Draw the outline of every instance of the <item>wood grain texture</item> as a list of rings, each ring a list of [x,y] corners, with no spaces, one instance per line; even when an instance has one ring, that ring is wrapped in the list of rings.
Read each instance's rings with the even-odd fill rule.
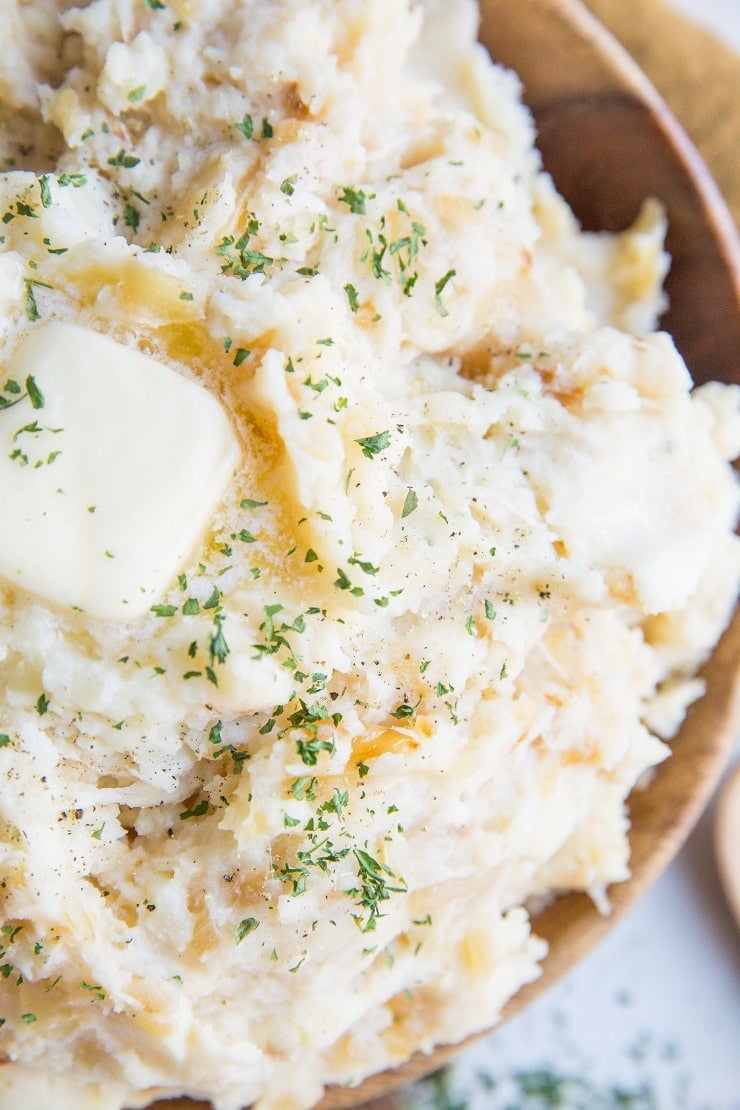
[[[674,336],[697,381],[720,378],[738,381],[740,340],[740,248],[733,220],[715,183],[688,136],[635,62],[578,0],[533,0],[528,8],[526,40],[522,37],[521,6],[509,0],[483,0],[483,37],[497,59],[517,70],[523,79],[525,98],[535,113],[542,159],[586,228],[618,230],[633,221],[645,196],[658,196],[666,206],[669,220],[668,249],[673,259],[667,285],[670,307],[662,323]]]
[[[588,7],[619,40],[649,77],[688,132],[713,174],[737,224],[740,224],[740,175],[737,170],[740,159],[740,56],[713,35],[677,13],[661,0],[586,0]]]
[[[586,227],[621,229],[634,218],[645,195],[659,196],[668,208],[673,265],[669,285],[671,308],[666,320],[696,378],[740,382],[740,247],[733,222],[717,188],[691,142],[639,68],[577,0],[482,0],[483,22],[481,36],[495,58],[518,70],[524,81],[525,97],[535,113],[544,163]],[[632,878],[610,889],[611,916],[601,916],[585,895],[563,895],[534,920],[534,928],[551,946],[539,980],[520,991],[504,1010],[504,1019],[519,1011],[560,978],[600,940],[654,882],[683,844],[715,787],[730,752],[738,721],[738,660],[740,656],[740,617],[736,617],[705,669],[707,695],[693,706],[673,746],[673,756],[659,768],[649,789],[635,792],[630,801]],[[624,19],[625,39],[649,71],[657,55],[671,55],[676,74],[674,98],[680,111],[688,99],[677,91],[686,71],[684,60],[705,35],[666,11],[658,0],[589,0],[591,7],[617,26]],[[330,1089],[319,1110],[341,1110],[362,1105],[368,1110],[400,1110],[394,1090],[446,1063],[462,1046],[441,1046],[431,1055],[417,1055],[400,1068],[367,1079],[358,1089]],[[725,103],[724,92],[714,86],[705,105],[688,114],[710,149],[730,141],[721,136],[740,134],[740,98],[728,104],[731,122],[716,121],[708,105]],[[194,1110],[207,1104],[180,1099],[157,1103],[158,1110]],[[713,78],[705,64],[701,81]],[[722,65],[715,80],[724,81]],[[667,79],[669,65],[660,62]]]

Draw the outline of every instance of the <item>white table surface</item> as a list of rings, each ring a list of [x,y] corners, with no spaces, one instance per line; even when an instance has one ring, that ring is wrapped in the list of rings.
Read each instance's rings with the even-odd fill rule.
[[[537,1110],[556,1106],[568,1110],[740,1110],[740,936],[731,918],[719,884],[712,845],[713,801],[675,862],[632,912],[573,973],[528,1009],[468,1052],[435,1081],[413,1086],[406,1100],[410,1110]],[[670,0],[675,7],[718,34],[740,51],[740,0]],[[732,762],[740,761],[739,747]]]
[[[714,32],[740,51],[740,0],[669,0],[672,6]]]

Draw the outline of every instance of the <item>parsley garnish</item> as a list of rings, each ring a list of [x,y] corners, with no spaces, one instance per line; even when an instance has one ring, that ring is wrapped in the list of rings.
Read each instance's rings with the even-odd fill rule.
[[[372,459],[390,446],[390,432],[388,430],[366,437],[362,437],[354,441],[361,447],[363,455],[367,458]]]
[[[14,379],[8,379],[0,393],[0,411],[14,406],[21,402],[27,395],[21,391],[21,386]]]
[[[250,114],[246,113],[241,122],[235,125],[238,131],[239,131],[248,139],[252,139],[254,134],[254,122]]]
[[[132,168],[136,166],[140,163],[140,159],[132,155],[128,155],[122,147],[117,154],[107,160],[107,164],[114,167]]]
[[[369,575],[375,575],[379,573],[380,567],[372,564],[371,562],[361,560],[356,554],[348,559],[348,564],[358,566],[363,572]]]
[[[49,184],[49,180],[47,175],[43,175],[39,180],[41,202],[44,208],[49,208],[52,204],[52,199]]]
[[[101,1001],[105,999],[105,993],[100,985],[91,984],[84,981],[80,984],[82,989],[94,993],[96,1001]]]
[[[363,215],[366,213],[366,201],[371,198],[362,190],[353,188],[348,186],[341,189],[338,198],[340,202],[348,205],[352,213]]]
[[[359,300],[357,291],[353,284],[348,283],[343,287],[346,294],[350,308],[353,313],[357,313],[359,308]]]
[[[220,601],[221,597],[220,592],[216,586],[214,586],[210,596],[203,605],[203,608],[207,610],[217,609],[220,605]]]
[[[397,258],[399,270],[399,278],[403,292],[406,296],[410,296],[413,288],[418,279],[418,271],[410,271],[411,262],[419,252],[419,246],[426,246],[427,241],[424,237],[426,233],[424,226],[412,220],[411,227],[412,234],[400,238],[389,244],[389,254]],[[408,211],[402,201],[399,200],[398,205],[399,209],[408,215]]]
[[[230,651],[222,631],[223,617],[217,612],[214,618],[215,631],[210,635],[209,650],[211,662],[217,661],[222,665],[225,661]]]
[[[184,811],[179,814],[180,820],[185,820],[206,815],[209,809],[209,802],[204,799],[190,809]]]
[[[40,315],[33,290],[33,285],[36,283],[24,278],[26,290],[24,306],[27,319],[32,322],[34,322],[40,319]]]
[[[255,917],[250,917],[242,920],[236,925],[232,929],[235,939],[237,945],[241,944],[248,935],[259,927],[260,923]]]
[[[337,572],[338,576],[334,583],[335,587],[341,590],[346,590],[356,597],[364,596],[364,590],[358,586],[354,586],[344,570],[338,567]]]
[[[275,260],[260,251],[249,246],[252,236],[256,234],[259,229],[259,222],[252,217],[248,223],[246,230],[237,241],[231,236],[224,236],[215,248],[216,254],[225,260],[221,268],[222,273],[227,273],[244,280],[252,274],[257,273],[264,274],[266,267],[272,265]]]
[[[138,229],[140,221],[140,211],[133,204],[126,204],[123,211],[124,222],[127,226],[131,227],[134,232]]]
[[[361,261],[364,262],[369,259],[373,275],[376,279],[381,280],[388,285],[391,283],[391,274],[383,265],[384,257],[388,247],[388,243],[386,237],[382,234],[378,234],[378,241],[380,249],[376,247],[371,230],[366,228],[366,235],[370,245],[368,249],[362,256]]]
[[[418,497],[413,488],[409,488],[407,492],[402,510],[402,519],[407,517],[413,513],[418,506]]]
[[[317,778],[305,775],[295,780],[291,787],[291,793],[296,800],[315,800],[315,789],[317,785]]]
[[[401,703],[391,712],[391,716],[399,720],[413,717],[419,704],[413,706],[407,703]]]
[[[43,394],[37,385],[34,377],[30,375],[25,380],[26,393],[34,410],[38,410],[44,407],[45,403],[45,399]]]
[[[367,916],[364,921],[358,916],[354,918],[363,933],[376,929],[376,920],[381,916],[380,907],[382,902],[388,900],[393,892],[406,892],[406,885],[390,885],[387,878],[396,879],[394,872],[386,865],[380,862],[364,850],[357,848],[352,850],[358,865],[358,876],[361,885],[359,889],[351,889],[345,892],[353,897],[355,901],[367,911]]]
[[[299,739],[296,743],[297,750],[300,757],[304,764],[308,766],[313,766],[317,765],[318,755],[321,751],[333,752],[335,747],[332,741],[322,740],[316,738],[312,738],[307,740]]]
[[[443,317],[450,314],[442,302],[441,295],[443,291],[451,279],[456,276],[456,271],[452,268],[440,279],[435,284],[435,307],[438,313]]]
[[[60,187],[66,187],[70,185],[74,188],[79,188],[85,186],[87,183],[86,175],[79,173],[68,174],[64,173],[58,177],[57,182]]]

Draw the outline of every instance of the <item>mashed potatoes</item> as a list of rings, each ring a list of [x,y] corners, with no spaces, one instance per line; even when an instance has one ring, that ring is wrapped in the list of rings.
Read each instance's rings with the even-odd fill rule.
[[[65,0],[7,1],[1,26],[0,479],[5,515],[0,550],[1,1107],[121,1108],[187,1092],[224,1110],[309,1108],[329,1083],[347,1083],[493,1023],[507,997],[536,976],[545,945],[529,931],[528,903],[557,891],[582,888],[602,903],[607,885],[628,876],[625,797],[641,774],[658,762],[700,684],[694,676],[730,615],[740,563],[732,528],[738,498],[727,460],[739,446],[736,393],[713,384],[696,391],[669,337],[652,333],[666,264],[661,211],[648,204],[634,228],[615,238],[582,234],[540,167],[514,77],[493,67],[476,41],[476,8],[463,0],[97,0],[78,8]]]

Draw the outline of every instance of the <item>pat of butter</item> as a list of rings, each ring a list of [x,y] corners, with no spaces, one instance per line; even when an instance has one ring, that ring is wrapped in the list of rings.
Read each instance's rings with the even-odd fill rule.
[[[0,376],[3,400],[19,403],[0,408],[0,577],[59,605],[75,607],[104,620],[126,620],[145,613],[162,596],[197,547],[241,458],[233,426],[218,401],[207,390],[153,359],[86,328],[56,322],[39,326],[26,338]],[[21,388],[19,393],[7,392],[7,380]]]

